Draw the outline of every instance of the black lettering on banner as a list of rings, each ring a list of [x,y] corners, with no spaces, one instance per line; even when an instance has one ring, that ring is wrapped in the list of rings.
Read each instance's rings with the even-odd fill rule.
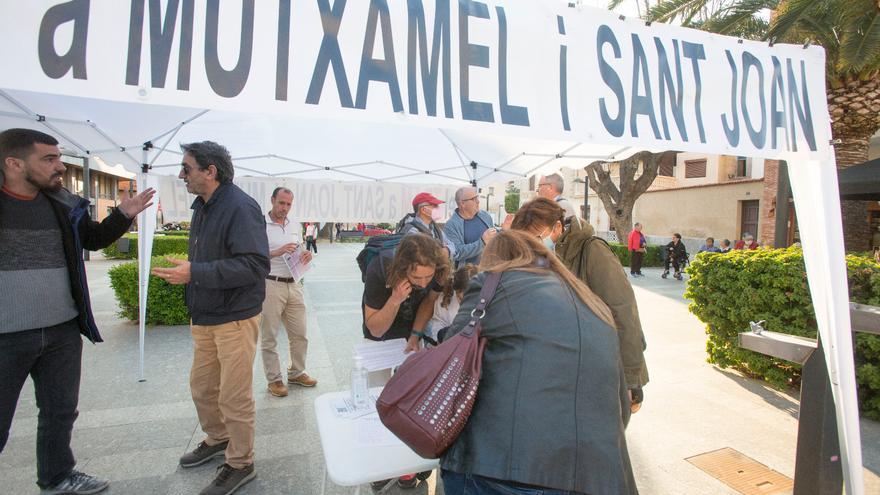
[[[503,124],[525,126],[529,126],[528,108],[521,106],[508,105],[507,64],[507,25],[505,12],[503,8],[499,6],[495,8],[498,17],[499,31],[498,57],[499,70],[498,75],[500,100],[499,105],[501,120]]]
[[[763,66],[759,60],[748,51],[743,51],[742,56],[742,82],[740,100],[743,118],[747,132],[753,145],[759,149],[763,149],[766,142],[766,104],[764,90],[764,73]],[[757,73],[759,102],[760,128],[755,129],[749,111],[749,106],[747,102],[748,87],[751,71],[754,66]]]
[[[88,25],[90,9],[90,0],[73,0],[50,8],[44,14],[39,28],[38,43],[38,57],[43,72],[52,79],[58,79],[64,76],[72,69],[74,79],[87,79],[86,65]],[[66,53],[60,55],[56,50],[54,41],[57,28],[68,22],[74,22],[71,44]]]
[[[331,10],[328,0],[317,0],[318,5],[321,16],[322,28],[324,33],[305,102],[309,104],[317,105],[320,101],[328,70],[332,64],[334,76],[341,105],[346,108],[354,107],[338,40],[338,34],[341,21],[346,5],[346,0],[336,0]]]
[[[648,117],[654,134],[654,138],[660,140],[660,134],[654,113],[653,100],[649,76],[646,56],[638,35],[632,32],[631,37],[633,45],[633,58],[632,87],[630,107],[630,131],[632,137],[638,137],[637,119],[638,115],[644,115]],[[640,79],[645,90],[644,94],[639,93]]]
[[[603,45],[608,44],[612,49],[614,58],[621,59],[621,52],[619,44],[611,28],[606,25],[600,25],[597,32],[597,50],[600,75],[604,83],[614,94],[618,102],[617,115],[613,120],[609,115],[604,97],[599,99],[600,113],[601,119],[606,130],[614,137],[620,137],[624,134],[625,102],[621,79],[611,65],[606,62],[603,50]]]
[[[687,130],[684,119],[683,106],[684,87],[680,59],[680,53],[678,40],[672,39],[674,54],[676,79],[674,83],[665,49],[660,38],[655,37],[654,41],[658,56],[659,94],[660,115],[665,139],[670,140],[668,121],[666,114],[667,98],[680,135],[683,141],[688,142]]]
[[[160,0],[149,0],[149,30],[150,42],[151,88],[165,88],[172,45],[174,40],[179,10],[181,21],[177,86],[178,90],[189,90],[192,53],[194,17],[194,0],[183,0],[183,8],[180,10],[180,0],[168,0],[164,18],[162,16]],[[139,85],[145,5],[143,0],[132,0],[129,30],[128,52],[126,72],[126,85]]]
[[[782,129],[785,139],[785,149],[791,149],[789,138],[786,116],[785,97],[782,68],[780,62],[776,56],[772,56],[773,72],[771,78],[770,128],[771,140],[771,149],[777,149],[777,130]]]
[[[495,122],[491,103],[474,101],[470,100],[469,81],[469,67],[476,67],[489,68],[489,50],[487,46],[470,44],[468,22],[470,17],[489,19],[489,12],[486,4],[472,0],[459,0],[459,63],[460,101],[462,112],[462,117],[466,120],[489,122]]]
[[[682,41],[683,57],[691,59],[692,65],[692,70],[695,88],[694,105],[700,140],[701,143],[706,143],[706,139],[702,116],[701,96],[702,92],[701,76],[700,72],[699,61],[706,59],[705,50],[702,44],[699,44]]]
[[[797,95],[798,84],[796,82],[791,59],[787,59],[789,124],[793,151],[797,151],[797,135],[795,127],[795,112],[797,115],[797,119],[804,133],[805,138],[811,151],[817,150],[810,103],[807,88],[807,83],[805,63],[802,59],[800,62],[801,86],[801,98]]]
[[[220,64],[218,51],[219,31],[219,0],[208,0],[206,17],[205,58],[206,74],[210,85],[214,92],[220,96],[230,98],[237,96],[243,90],[249,75],[252,57],[254,33],[255,0],[242,0],[241,34],[238,60],[235,67],[230,70],[224,69]]]
[[[568,111],[567,78],[567,45],[561,44],[559,58],[559,81],[560,107],[563,129],[567,131],[571,130]],[[565,36],[565,31],[564,20],[562,16],[557,16],[557,21],[558,31],[560,35]]]
[[[277,43],[276,76],[276,86],[275,99],[281,101],[287,101],[288,88],[289,68],[291,8],[290,0],[279,0],[278,38]]]
[[[370,81],[384,82],[388,84],[392,105],[394,112],[403,112],[403,107],[397,75],[392,36],[390,15],[387,0],[371,0],[367,20],[367,24],[362,52],[355,106],[355,108],[362,109],[366,108],[367,95]],[[377,21],[381,22],[381,29],[383,41],[383,52],[384,59],[373,59],[372,55],[376,36]]]
[[[731,69],[730,116],[726,114],[721,115],[722,124],[728,143],[732,146],[739,146],[740,131],[737,104],[736,99],[738,84],[738,69],[734,60],[733,56],[729,50],[724,51]]]
[[[408,0],[407,80],[409,100],[409,114],[418,114],[418,99],[416,66],[420,64],[420,73],[426,111],[429,116],[436,116],[438,72],[442,58],[442,78],[445,118],[454,118],[452,103],[451,84],[451,59],[450,55],[451,39],[450,7],[449,0],[436,0],[432,41],[429,55],[428,50],[425,15],[421,0]],[[416,58],[417,51],[420,57]]]

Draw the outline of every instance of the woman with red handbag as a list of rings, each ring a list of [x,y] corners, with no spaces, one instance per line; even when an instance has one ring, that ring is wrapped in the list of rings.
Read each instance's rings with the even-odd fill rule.
[[[610,309],[533,235],[518,231],[502,231],[486,246],[480,266],[481,272],[470,285],[450,332],[450,337],[469,324],[488,273],[503,272],[492,302],[487,307],[481,322],[481,336],[487,338],[476,402],[465,427],[442,457],[441,464],[445,494],[637,494],[623,431],[630,411],[617,334]]]

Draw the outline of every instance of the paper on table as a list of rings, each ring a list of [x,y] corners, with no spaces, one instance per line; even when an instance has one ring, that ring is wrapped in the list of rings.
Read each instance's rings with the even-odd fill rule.
[[[305,251],[301,243],[293,253],[283,253],[282,258],[290,271],[291,275],[295,282],[298,282],[311,267],[311,263],[302,263],[301,261],[302,255]]]
[[[383,425],[377,415],[370,415],[355,420],[355,427],[357,438],[357,444],[363,446],[391,446],[400,445],[401,441]]]
[[[356,355],[362,358],[364,367],[369,371],[375,371],[393,368],[403,363],[407,357],[405,350],[407,343],[406,339],[393,339],[384,341],[368,341],[357,344],[355,348]]]
[[[357,409],[352,401],[350,396],[343,396],[332,402],[331,405],[337,417],[350,418],[354,418],[376,413],[375,405],[382,390],[382,387],[375,387],[369,389],[369,395],[368,408],[364,409]]]

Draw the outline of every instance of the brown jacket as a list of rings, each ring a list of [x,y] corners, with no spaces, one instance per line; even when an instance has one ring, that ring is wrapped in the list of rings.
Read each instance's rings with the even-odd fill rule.
[[[611,309],[618,331],[621,355],[628,388],[635,388],[645,385],[649,380],[644,354],[645,340],[632,287],[618,258],[604,241],[594,236],[594,230],[589,224],[574,217],[556,245],[556,253],[567,267],[593,290]]]

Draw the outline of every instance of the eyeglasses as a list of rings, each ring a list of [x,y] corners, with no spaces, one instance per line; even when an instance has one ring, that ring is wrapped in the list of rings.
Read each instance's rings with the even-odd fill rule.
[[[549,183],[539,183],[537,187],[540,189],[540,187],[547,186],[551,186],[551,184]]]
[[[475,196],[470,198],[461,200],[462,203],[470,201],[477,201],[479,197],[480,196]]]

